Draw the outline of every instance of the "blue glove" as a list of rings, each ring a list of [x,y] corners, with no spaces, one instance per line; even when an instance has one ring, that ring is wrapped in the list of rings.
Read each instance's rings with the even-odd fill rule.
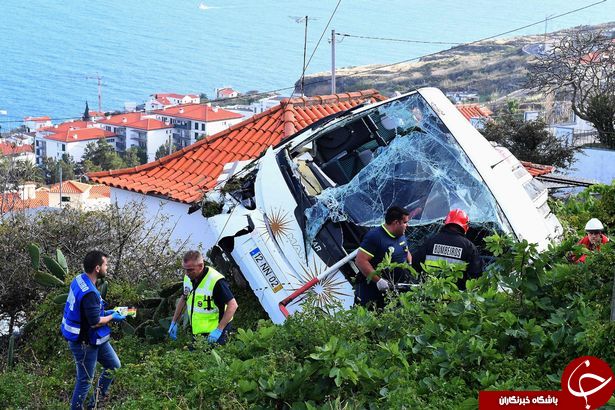
[[[112,320],[118,321],[122,321],[126,319],[126,316],[122,315],[118,312],[117,311],[113,311],[112,318]]]
[[[108,316],[113,314],[114,312],[115,314],[115,310],[105,310],[103,316]]]
[[[218,341],[222,334],[222,331],[216,328],[216,329],[209,334],[208,338],[208,342],[211,344],[215,343]]]
[[[168,332],[169,337],[173,340],[176,340],[177,338],[177,331],[178,327],[176,322],[174,321],[172,321],[170,326]]]

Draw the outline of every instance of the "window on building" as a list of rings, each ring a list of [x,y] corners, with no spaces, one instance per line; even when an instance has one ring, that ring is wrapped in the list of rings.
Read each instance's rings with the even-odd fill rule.
[[[196,121],[194,124],[194,129],[197,130],[198,130],[198,124]]]
[[[64,153],[66,150],[66,144],[62,144],[61,147],[61,149]]]
[[[107,142],[111,143],[115,142],[115,139],[114,138],[110,138],[106,140],[108,141]]]
[[[204,122],[201,126],[201,130],[204,131],[205,131],[205,124]]]

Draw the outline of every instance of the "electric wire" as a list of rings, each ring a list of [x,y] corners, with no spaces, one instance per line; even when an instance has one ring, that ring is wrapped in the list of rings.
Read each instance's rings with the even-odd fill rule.
[[[399,39],[392,38],[374,37],[358,35],[349,34],[345,33],[336,33],[335,32],[336,36],[344,37],[365,39],[385,41],[398,42],[408,43],[427,44],[452,45],[459,45],[463,43],[453,42],[430,41]]]

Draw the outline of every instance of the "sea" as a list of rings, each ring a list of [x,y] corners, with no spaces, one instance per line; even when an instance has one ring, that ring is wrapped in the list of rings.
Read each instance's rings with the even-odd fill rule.
[[[241,92],[252,90],[266,91],[292,87],[302,74],[307,15],[307,37],[306,46],[307,74],[331,70],[331,30],[352,36],[336,37],[336,66],[341,67],[403,61],[448,48],[453,44],[475,41],[527,26],[504,36],[539,34],[580,25],[604,23],[615,20],[615,0],[598,1],[584,0],[465,0],[312,0],[308,1],[288,0],[107,0],[101,1],[67,0],[0,0],[0,132],[19,125],[25,116],[49,116],[56,120],[82,115],[87,100],[91,110],[98,110],[98,77],[101,78],[102,111],[121,110],[126,102],[143,103],[151,94],[164,92],[187,93],[204,93],[212,99],[215,88],[229,86]],[[588,6],[588,8],[561,16],[567,12]]]

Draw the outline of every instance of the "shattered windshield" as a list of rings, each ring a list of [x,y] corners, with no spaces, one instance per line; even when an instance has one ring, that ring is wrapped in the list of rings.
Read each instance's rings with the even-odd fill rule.
[[[320,158],[320,169],[332,180],[332,184],[318,193],[312,206],[305,210],[307,225],[306,239],[309,244],[327,220],[335,222],[348,221],[364,227],[372,227],[382,224],[386,209],[392,205],[401,205],[411,212],[410,226],[422,226],[441,222],[451,208],[462,208],[468,213],[473,224],[485,224],[502,229],[505,225],[501,212],[493,196],[468,158],[442,121],[419,94],[415,94],[382,105],[363,113],[360,120],[369,131],[371,139],[365,139],[351,145],[345,143],[344,149],[326,151],[335,144],[327,142],[338,130],[330,130],[328,135],[316,139],[316,158]],[[362,138],[361,130],[355,126],[347,134],[355,140]]]

